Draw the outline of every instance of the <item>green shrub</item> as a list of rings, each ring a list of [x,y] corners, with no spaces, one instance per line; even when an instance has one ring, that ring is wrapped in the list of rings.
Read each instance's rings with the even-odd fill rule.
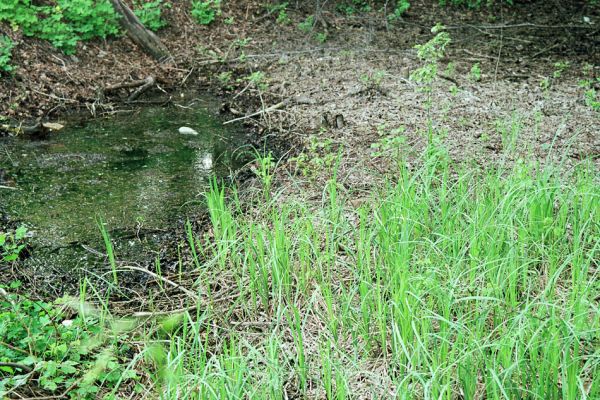
[[[162,12],[161,8],[162,0],[155,0],[140,4],[136,10],[134,11],[136,15],[144,25],[144,26],[153,31],[156,31],[168,25],[165,20],[161,17]],[[166,7],[170,6],[169,4],[165,4]]]
[[[23,296],[6,292],[18,290],[22,283],[13,281],[8,288],[0,286],[0,342],[10,343],[12,347],[0,346],[0,366],[0,396],[25,385],[34,385],[54,395],[58,395],[68,389],[70,398],[85,399],[107,398],[99,390],[118,388],[121,383],[134,381],[139,379],[136,373],[122,362],[124,352],[130,349],[125,345],[119,345],[116,340],[116,332],[110,332],[102,326],[99,318],[88,311],[86,316],[78,316],[70,320],[71,309],[75,306],[83,308],[79,303],[73,304],[73,299],[58,300],[52,303],[32,300]],[[27,368],[35,372],[35,378],[28,372]]]
[[[336,6],[337,10],[347,15],[351,15],[362,12],[368,12],[372,9],[368,2],[364,0],[351,0],[342,2]]]
[[[14,44],[11,39],[7,36],[2,35],[0,38],[0,72],[11,72],[14,68],[10,63],[12,56],[12,51]]]
[[[220,13],[220,0],[208,0],[204,1],[192,1],[192,14],[201,25],[208,25],[212,23]]]
[[[3,0],[0,6],[0,21],[7,21],[15,29],[21,29],[24,35],[50,41],[56,47],[68,54],[75,53],[77,43],[81,40],[88,40],[96,38],[105,38],[119,33],[116,14],[109,0],[57,0],[54,5],[33,5],[30,0]]]
[[[298,28],[302,31],[306,33],[311,32],[315,23],[315,19],[314,15],[310,15],[306,17],[304,21],[298,24]]]
[[[392,14],[388,16],[389,21],[400,19],[403,14],[410,8],[410,3],[406,0],[398,0],[398,1],[394,10]]]
[[[6,232],[0,232],[0,264],[3,262],[10,262],[16,260],[21,252],[26,247],[25,240],[27,236],[27,229],[23,226],[19,226],[13,233],[12,231]],[[0,61],[1,63],[1,56]]]

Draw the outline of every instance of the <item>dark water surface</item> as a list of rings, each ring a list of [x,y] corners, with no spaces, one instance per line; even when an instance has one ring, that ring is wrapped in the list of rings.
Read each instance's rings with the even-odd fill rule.
[[[75,242],[97,242],[99,235],[97,222],[101,217],[109,231],[159,230],[172,228],[200,207],[211,175],[226,176],[242,164],[241,150],[248,139],[240,129],[223,127],[222,122],[214,116],[215,105],[207,101],[196,105],[192,109],[170,108],[151,108],[130,114],[123,114],[105,119],[87,121],[83,124],[66,124],[66,128],[42,141],[14,138],[0,140],[0,167],[17,190],[0,190],[1,205],[13,219],[24,222],[34,233],[33,242],[56,248]],[[197,130],[199,136],[181,135],[178,130],[183,125]]]

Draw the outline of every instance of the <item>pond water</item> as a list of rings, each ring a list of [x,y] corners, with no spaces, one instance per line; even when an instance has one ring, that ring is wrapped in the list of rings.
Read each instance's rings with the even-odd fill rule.
[[[108,231],[165,230],[173,227],[199,208],[203,202],[203,194],[212,176],[226,176],[243,164],[244,145],[248,139],[241,129],[227,128],[215,117],[216,105],[207,100],[188,109],[176,108],[149,108],[141,111],[83,123],[67,123],[65,129],[52,135],[46,140],[35,141],[15,138],[0,140],[0,168],[16,190],[0,190],[2,206],[12,219],[24,222],[34,233],[34,243],[55,247],[65,246],[75,242],[97,241],[99,237],[98,221],[103,219]],[[199,135],[182,135],[177,130],[184,125],[197,131]]]

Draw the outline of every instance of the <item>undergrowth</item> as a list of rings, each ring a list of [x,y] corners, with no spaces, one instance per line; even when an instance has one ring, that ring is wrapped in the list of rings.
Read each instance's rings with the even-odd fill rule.
[[[25,36],[46,40],[66,54],[74,54],[79,42],[100,38],[105,39],[110,36],[115,36],[120,34],[117,16],[109,0],[58,0],[39,4],[26,0],[3,0],[0,4],[0,22],[6,21],[14,29],[21,29]],[[161,0],[136,2],[135,13],[150,30],[157,30],[167,25],[161,16]],[[0,60],[0,69],[2,69],[2,60]]]
[[[498,162],[484,169],[451,163],[445,149],[432,142],[424,152],[415,170],[399,159],[394,173],[375,192],[361,196],[344,188],[336,178],[338,161],[329,166],[332,178],[325,184],[320,205],[290,198],[273,191],[272,174],[276,165],[270,155],[259,157],[257,173],[264,185],[261,193],[242,202],[235,189],[227,189],[213,181],[206,198],[211,226],[207,233],[195,235],[188,225],[188,244],[196,281],[183,308],[164,317],[159,314],[143,325],[114,330],[129,319],[110,317],[108,301],[98,298],[101,310],[74,318],[46,303],[43,308],[13,296],[2,302],[2,341],[19,348],[2,356],[35,368],[35,373],[3,368],[5,391],[15,384],[36,380],[44,389],[58,393],[74,384],[72,398],[80,396],[76,390],[116,394],[121,390],[151,390],[164,399],[283,398],[516,399],[594,399],[600,397],[600,322],[598,268],[600,249],[600,188],[596,166],[583,161],[567,179],[555,166],[519,161],[511,167]],[[249,201],[260,205],[251,214],[244,211]],[[91,341],[99,344],[91,352],[83,344]],[[138,377],[152,365],[152,372]]]
[[[14,45],[13,41],[7,36],[1,34],[0,39],[0,73],[4,72],[5,73],[10,72],[15,68],[11,65],[12,51]]]
[[[284,398],[295,394],[309,398],[496,399],[592,399],[600,396],[600,312],[596,300],[599,294],[597,261],[600,249],[600,191],[593,165],[579,165],[571,181],[560,176],[554,169],[523,161],[510,168],[495,164],[485,171],[451,164],[442,147],[426,150],[419,169],[412,171],[401,165],[396,175],[356,209],[346,206],[354,194],[345,192],[334,176],[324,188],[322,205],[315,209],[302,202],[278,201],[276,193],[254,218],[243,215],[236,192],[228,199],[223,189],[215,185],[207,196],[212,225],[212,241],[199,236],[192,242],[199,258],[205,260],[196,288],[211,288],[215,282],[228,282],[234,295],[227,304],[217,305],[218,294],[203,292],[209,306],[183,316],[182,324],[165,349],[163,398]]]
[[[115,13],[109,0],[58,0],[52,5],[36,5],[27,0],[4,0],[0,5],[0,22],[6,21],[15,29],[20,28],[24,35],[50,41],[56,47],[68,54],[74,53],[78,42],[82,40],[89,40],[95,38],[105,38],[111,35],[115,35],[119,32]]]

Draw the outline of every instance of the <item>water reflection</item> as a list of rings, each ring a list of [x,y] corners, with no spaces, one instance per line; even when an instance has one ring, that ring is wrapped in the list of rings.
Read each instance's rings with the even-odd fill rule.
[[[30,224],[38,233],[37,237],[54,242],[68,242],[97,236],[95,222],[98,215],[108,223],[110,229],[125,229],[133,227],[142,221],[146,228],[165,228],[193,210],[193,205],[197,206],[212,174],[223,175],[238,167],[242,161],[232,156],[233,152],[242,145],[245,138],[241,131],[226,129],[204,107],[195,110],[165,109],[148,109],[136,115],[91,122],[80,128],[68,128],[44,142],[10,139],[0,143],[6,149],[0,153],[0,167],[16,180],[18,190],[2,192],[2,201],[13,216]],[[180,125],[192,126],[200,133],[196,136],[182,135],[177,131]]]

